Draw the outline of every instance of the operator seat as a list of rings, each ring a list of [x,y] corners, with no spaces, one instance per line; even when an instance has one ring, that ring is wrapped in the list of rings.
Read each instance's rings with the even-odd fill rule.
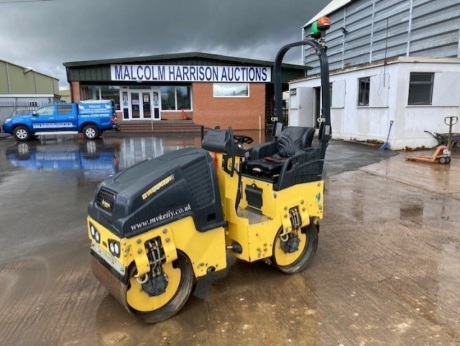
[[[280,173],[282,166],[288,158],[293,156],[297,153],[311,146],[315,131],[315,129],[310,127],[297,127],[291,126],[285,128],[274,142],[267,143],[254,147],[251,151],[250,160],[246,162],[245,169],[247,173],[252,173],[266,177],[272,177]]]

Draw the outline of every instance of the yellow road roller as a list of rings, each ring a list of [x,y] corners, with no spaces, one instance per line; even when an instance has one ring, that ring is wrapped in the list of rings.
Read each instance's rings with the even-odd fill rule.
[[[129,312],[149,323],[160,322],[178,313],[188,299],[197,283],[208,276],[225,270],[229,264],[229,255],[248,262],[263,261],[284,273],[293,274],[305,270],[311,263],[318,246],[319,221],[323,218],[324,193],[323,168],[327,144],[331,137],[329,81],[329,71],[324,40],[321,34],[317,37],[285,45],[277,54],[274,65],[275,97],[276,118],[282,119],[281,62],[286,52],[292,47],[310,45],[319,58],[321,68],[322,98],[322,113],[319,119],[319,129],[316,142],[314,128],[291,126],[284,127],[281,120],[275,124],[271,141],[246,149],[252,141],[250,137],[233,134],[232,128],[208,130],[203,138],[201,148],[188,147],[139,163],[122,171],[102,182],[97,188],[88,208],[87,228],[90,241],[91,265],[94,275]],[[327,20],[318,21],[317,29],[321,33],[330,26]]]

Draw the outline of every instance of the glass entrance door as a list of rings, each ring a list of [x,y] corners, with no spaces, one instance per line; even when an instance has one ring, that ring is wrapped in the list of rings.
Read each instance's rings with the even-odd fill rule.
[[[151,90],[129,90],[130,98],[129,119],[134,120],[152,119],[152,113],[154,115],[153,119],[157,119],[155,115],[156,115],[154,103],[152,103],[153,95]],[[159,111],[158,114],[159,117]]]
[[[153,90],[153,120],[161,120],[160,113],[160,94],[159,90]]]
[[[152,112],[151,107],[151,93],[149,92],[142,92],[142,96],[143,112],[143,118],[146,119],[151,119]]]
[[[139,119],[141,118],[141,114],[140,101],[139,92],[131,92],[131,107],[130,111],[131,115],[130,118],[133,119]]]

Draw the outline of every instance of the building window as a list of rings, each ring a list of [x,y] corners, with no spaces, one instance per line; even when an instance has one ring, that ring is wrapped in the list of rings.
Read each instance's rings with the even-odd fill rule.
[[[358,106],[369,106],[369,101],[370,81],[370,77],[366,77],[358,79]]]
[[[410,75],[408,105],[431,105],[432,103],[433,86],[434,80],[434,73],[427,73],[411,72]]]
[[[109,86],[105,85],[101,86],[90,86],[86,85],[81,87],[81,100],[111,100],[114,102],[116,110],[120,110],[120,86]]]
[[[249,97],[249,83],[213,83],[213,97]]]
[[[105,100],[111,100],[114,102],[115,108],[116,110],[120,110],[120,88],[117,86],[101,86],[100,89],[100,99]]]
[[[166,87],[161,87],[161,110],[191,110],[191,96],[190,87],[186,86],[170,86]]]

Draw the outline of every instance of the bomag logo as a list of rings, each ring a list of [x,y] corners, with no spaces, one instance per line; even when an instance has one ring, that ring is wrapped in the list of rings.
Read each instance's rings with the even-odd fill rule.
[[[142,195],[142,199],[145,200],[163,187],[165,186],[174,180],[174,175],[170,175],[158,183],[153,186],[148,190],[144,193]]]
[[[101,204],[102,207],[106,209],[110,209],[111,207],[110,203],[103,199],[100,204]]]

